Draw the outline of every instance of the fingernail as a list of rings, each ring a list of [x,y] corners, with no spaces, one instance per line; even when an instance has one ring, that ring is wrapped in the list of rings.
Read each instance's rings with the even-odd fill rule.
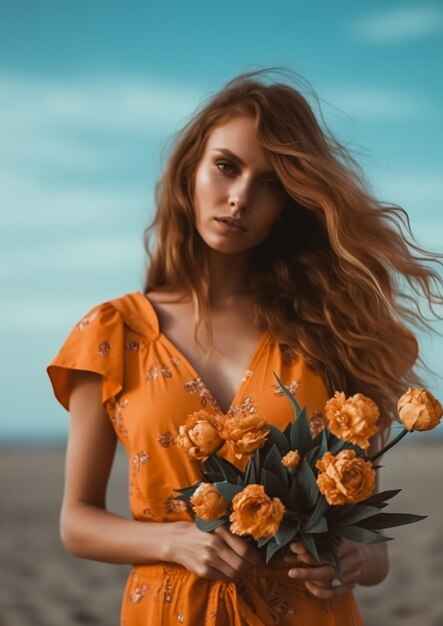
[[[288,573],[289,577],[295,578],[299,575],[299,571],[295,569],[290,569]]]

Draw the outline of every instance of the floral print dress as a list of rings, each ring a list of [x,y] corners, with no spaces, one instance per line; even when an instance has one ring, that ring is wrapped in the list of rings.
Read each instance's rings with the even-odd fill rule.
[[[185,504],[176,498],[176,489],[191,485],[201,479],[199,462],[188,458],[175,443],[179,428],[190,414],[203,408],[209,412],[220,412],[214,398],[199,373],[161,331],[155,311],[148,298],[142,292],[135,292],[96,306],[76,324],[57,355],[47,368],[56,398],[68,410],[72,370],[88,370],[102,375],[102,401],[118,438],[127,452],[130,470],[129,493],[131,511],[134,519],[148,523],[193,520]],[[362,626],[361,618],[351,593],[330,601],[321,600],[311,595],[300,581],[289,579],[286,569],[254,568],[240,581],[228,583],[201,578],[175,563],[163,562],[134,567],[128,579],[122,603],[121,626],[149,626],[186,624],[190,626],[350,626]],[[312,430],[323,426],[322,410],[328,395],[322,379],[310,369],[301,357],[291,357],[266,331],[262,334],[229,410],[231,416],[240,411],[257,413],[282,430],[293,417],[292,408],[276,383],[274,371],[296,396],[300,404],[307,407]]]

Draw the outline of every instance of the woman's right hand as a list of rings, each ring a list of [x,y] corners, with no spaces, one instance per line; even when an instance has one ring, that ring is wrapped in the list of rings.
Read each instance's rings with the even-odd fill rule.
[[[187,569],[200,577],[215,580],[221,580],[228,583],[235,579],[248,569],[263,565],[263,560],[258,550],[244,539],[231,533],[225,526],[221,526],[210,532],[201,531],[193,522],[177,522],[172,525],[175,539],[171,544],[170,553],[167,560],[181,564]]]

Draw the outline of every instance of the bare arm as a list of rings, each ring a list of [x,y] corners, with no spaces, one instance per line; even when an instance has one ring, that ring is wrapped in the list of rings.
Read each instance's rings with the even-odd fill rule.
[[[213,533],[204,533],[190,522],[160,523],[134,521],[106,511],[106,491],[116,447],[116,436],[101,401],[101,376],[88,372],[75,372],[69,407],[71,419],[65,471],[65,487],[60,522],[62,542],[69,551],[80,557],[115,563],[143,564],[162,561],[174,561],[203,577],[225,579],[233,578],[244,569],[261,562],[257,552],[243,540],[230,534],[225,528]]]

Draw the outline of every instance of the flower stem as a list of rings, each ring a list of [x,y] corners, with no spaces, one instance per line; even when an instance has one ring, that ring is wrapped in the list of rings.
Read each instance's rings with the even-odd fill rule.
[[[383,448],[378,452],[370,457],[368,457],[368,460],[372,462],[374,461],[395,445],[399,441],[409,432],[406,428],[402,428],[404,429],[392,440]]]

